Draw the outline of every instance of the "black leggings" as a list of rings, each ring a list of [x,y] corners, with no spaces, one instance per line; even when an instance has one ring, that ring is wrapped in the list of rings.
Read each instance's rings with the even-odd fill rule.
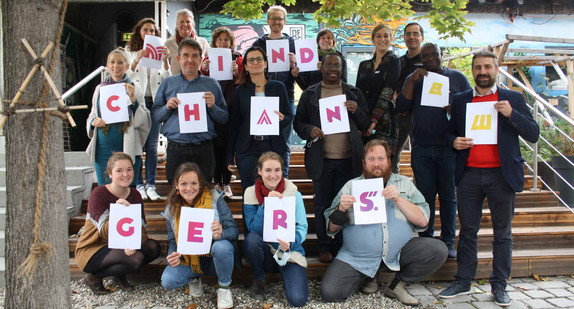
[[[102,278],[110,276],[121,276],[131,272],[133,272],[157,258],[161,252],[160,244],[155,240],[149,239],[142,244],[141,249],[136,251],[136,253],[130,256],[126,255],[123,249],[110,249],[106,246],[97,251],[90,259],[84,269],[84,272],[92,274],[99,278]]]

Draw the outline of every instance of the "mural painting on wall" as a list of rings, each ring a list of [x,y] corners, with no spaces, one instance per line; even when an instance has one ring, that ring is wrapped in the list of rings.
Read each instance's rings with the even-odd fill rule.
[[[240,19],[234,18],[228,15],[216,14],[205,14],[200,16],[199,25],[199,35],[210,40],[212,31],[218,27],[225,26],[232,30],[236,37],[237,51],[243,52],[252,45],[255,40],[264,34],[269,33],[269,29],[264,16],[262,19],[246,22]],[[333,29],[339,48],[344,45],[358,46],[363,45],[371,45],[371,33],[377,23],[383,23],[383,21],[376,19],[374,23],[368,23],[365,18],[357,16],[348,19],[343,22],[341,27],[337,29]],[[312,13],[295,13],[293,14],[288,14],[287,23],[283,31],[296,39],[315,38],[320,29],[319,25],[312,17]],[[394,30],[393,45],[399,48],[405,48],[402,36],[404,26],[408,23],[406,19],[386,22],[385,23]]]

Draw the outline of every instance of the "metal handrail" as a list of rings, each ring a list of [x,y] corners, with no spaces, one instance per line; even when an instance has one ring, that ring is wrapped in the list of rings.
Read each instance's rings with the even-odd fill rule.
[[[540,117],[550,125],[552,129],[556,130],[574,144],[574,140],[567,134],[555,125],[551,117],[546,110],[552,111],[557,116],[567,122],[569,125],[574,126],[574,120],[565,115],[552,105],[535,92],[529,88],[509,73],[503,70],[499,70],[499,73],[509,79],[534,98],[532,107],[528,106],[533,110],[533,117],[536,122],[538,122]],[[545,160],[540,156],[539,151],[538,142],[534,143],[532,147],[522,138],[519,139],[533,152],[532,165],[531,167],[527,162],[526,165],[533,174],[533,185],[531,189],[533,191],[538,191],[538,179],[556,196],[561,203],[574,213],[574,210],[557,194],[555,190],[548,185],[544,180],[538,176],[538,163],[539,159],[560,179],[566,183],[570,189],[574,190],[574,185],[570,183],[556,170]],[[574,166],[574,162],[571,161],[544,137],[540,135],[540,139],[544,142],[554,151],[560,156],[564,158],[570,165]],[[543,114],[539,113],[539,108],[542,108]]]
[[[62,95],[62,99],[65,100],[69,97],[76,92],[87,83],[97,76],[101,74],[106,68],[104,66],[100,66],[95,70],[63,94]]]

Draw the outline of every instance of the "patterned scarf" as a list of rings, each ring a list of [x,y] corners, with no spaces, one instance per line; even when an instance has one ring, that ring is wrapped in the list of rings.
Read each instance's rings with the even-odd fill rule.
[[[183,39],[186,39],[182,37],[181,37],[177,31],[176,32],[176,40],[178,47],[179,45]],[[195,39],[195,36],[193,32],[191,32],[190,38]]]
[[[182,205],[179,209],[175,211],[175,238],[177,244],[178,238],[179,226],[181,211],[181,207],[188,207],[208,209],[212,209],[212,198],[210,190],[204,188],[199,200],[195,204],[195,206],[191,206],[186,204]],[[183,255],[183,261],[179,264],[184,265],[190,265],[190,266],[194,274],[203,274],[200,267],[200,255]],[[211,256],[207,254],[201,256]]]
[[[261,178],[260,178],[256,181],[255,186],[255,191],[256,195],[259,205],[263,205],[264,201],[264,198],[268,196],[270,191],[265,187]],[[276,191],[282,194],[285,188],[285,180],[286,179],[282,178],[276,189],[273,191]]]

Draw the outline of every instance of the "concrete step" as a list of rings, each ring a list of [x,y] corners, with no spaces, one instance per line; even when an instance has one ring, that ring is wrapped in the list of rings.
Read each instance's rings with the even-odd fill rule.
[[[67,186],[66,197],[66,206],[69,207],[73,206],[79,212],[81,209],[82,202],[84,198],[84,191],[86,190],[84,186]],[[6,208],[6,187],[0,187],[0,208]]]

